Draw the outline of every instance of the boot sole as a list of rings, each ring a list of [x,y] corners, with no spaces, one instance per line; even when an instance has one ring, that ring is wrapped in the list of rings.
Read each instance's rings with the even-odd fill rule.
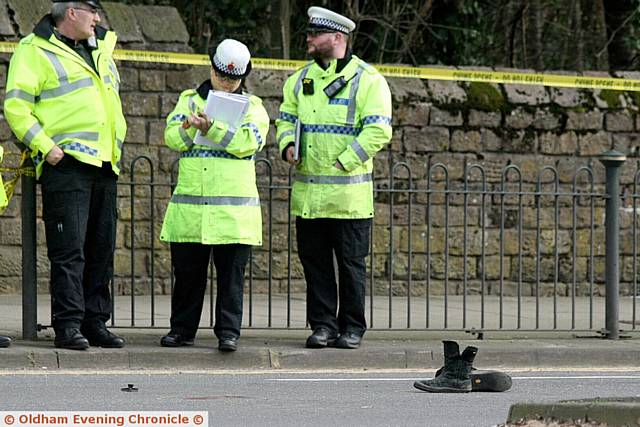
[[[503,392],[509,390],[512,385],[512,380],[510,376],[502,372],[496,371],[471,371],[470,376],[472,387],[472,391],[487,392]]]
[[[428,385],[421,383],[417,381],[412,385],[416,388],[422,391],[434,393],[467,393],[473,391],[470,389],[462,389],[446,387],[432,387]]]

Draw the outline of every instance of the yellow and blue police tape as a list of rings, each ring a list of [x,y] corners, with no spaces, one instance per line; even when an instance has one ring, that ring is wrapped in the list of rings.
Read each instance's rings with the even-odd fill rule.
[[[523,73],[507,71],[478,70],[441,67],[414,67],[378,64],[373,64],[384,76],[438,80],[481,82],[503,84],[515,84],[575,88],[620,90],[625,91],[640,91],[640,80],[634,79],[593,76],[583,76],[531,73]],[[138,62],[148,62],[202,66],[210,66],[210,60],[208,55],[184,53],[131,50],[115,50],[114,55],[115,60]],[[306,61],[282,59],[252,58],[253,68],[271,70],[295,70],[308,62]],[[14,42],[0,42],[0,53],[12,53],[18,44]]]

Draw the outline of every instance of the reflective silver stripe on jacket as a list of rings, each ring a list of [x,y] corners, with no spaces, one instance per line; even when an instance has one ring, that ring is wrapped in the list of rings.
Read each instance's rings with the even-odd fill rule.
[[[37,122],[29,128],[23,137],[22,143],[23,141],[29,148],[31,143],[35,137],[39,132],[43,130],[42,125],[41,127],[40,123]]]
[[[92,77],[80,79],[74,82],[69,82],[67,74],[61,62],[55,54],[44,49],[43,51],[52,64],[57,75],[60,85],[58,88],[44,90],[36,97],[36,101],[44,99],[50,99],[67,94],[81,88],[93,86]]]
[[[5,99],[13,99],[11,98],[21,99],[31,103],[35,103],[36,98],[35,95],[30,94],[20,89],[14,89],[6,93]]]
[[[355,140],[351,143],[351,147],[358,156],[362,162],[368,161],[369,157],[369,156],[364,149],[357,140]]]
[[[349,95],[349,102],[347,115],[346,122],[349,126],[354,124],[356,109],[356,99],[357,93],[359,86],[359,81],[364,71],[364,68],[370,66],[367,64],[359,64],[356,74],[352,82]]]
[[[194,100],[194,96],[190,96],[189,99],[188,103],[189,109],[191,113],[195,113],[197,110],[197,105]]]
[[[192,146],[194,142],[192,138],[187,134],[185,129],[180,126],[179,129],[179,134],[181,138],[188,148]]]
[[[228,146],[235,135],[236,132],[235,129],[229,128],[225,134],[220,142],[220,146],[224,148]]]
[[[243,197],[221,196],[198,196],[174,194],[171,199],[171,203],[184,204],[201,205],[224,206],[260,206],[260,200],[256,197]]]
[[[99,133],[95,132],[73,132],[71,133],[64,133],[55,135],[51,138],[54,142],[58,143],[65,139],[80,139],[90,141],[99,141]]]
[[[292,135],[294,135],[294,130],[289,130],[282,132],[278,138],[278,144],[286,137]]]
[[[300,90],[302,86],[302,81],[306,76],[309,70],[309,69],[313,63],[310,63],[305,66],[301,72],[296,83],[294,87],[294,95],[297,97]]]
[[[366,174],[347,176],[334,176],[312,175],[305,175],[295,174],[295,181],[300,182],[311,184],[336,184],[341,185],[356,184],[368,182],[372,181],[372,174]]]

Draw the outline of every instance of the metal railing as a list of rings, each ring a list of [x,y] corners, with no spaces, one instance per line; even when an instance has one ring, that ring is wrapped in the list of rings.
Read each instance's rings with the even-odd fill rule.
[[[626,282],[626,295],[621,301],[619,263],[620,167],[625,159],[620,153],[609,152],[600,157],[606,171],[606,189],[595,182],[593,166],[578,167],[569,180],[554,166],[542,166],[534,177],[526,176],[521,168],[510,163],[497,173],[480,164],[464,164],[461,171],[449,165],[427,161],[424,174],[416,175],[407,162],[391,163],[386,176],[374,178],[376,210],[368,262],[367,309],[369,327],[376,329],[488,331],[589,331],[616,340],[619,336],[621,303],[624,313],[631,313],[630,330],[636,331],[637,262],[637,185],[640,172],[635,175],[632,199],[633,220],[627,237],[632,239],[632,278]],[[175,181],[156,182],[155,166],[148,156],[135,157],[130,166],[130,182],[119,182],[120,192],[129,189],[128,250],[131,259],[129,272],[117,271],[112,286],[114,311],[111,327],[167,328],[170,292],[173,285],[166,245],[157,240],[155,231],[162,219],[156,215],[159,206],[166,206]],[[264,246],[254,249],[247,270],[245,328],[305,328],[304,279],[294,251],[292,219],[289,212],[292,175],[274,177],[271,161],[259,158],[256,163],[259,190],[266,217]],[[27,339],[35,338],[39,326],[35,308],[35,193],[33,180],[23,177],[23,336]],[[208,315],[201,327],[214,326],[215,273],[212,265],[207,305]],[[143,222],[148,228],[148,238],[143,245],[138,242]],[[141,255],[147,260],[144,275],[138,269]],[[148,212],[142,214],[137,202],[147,200]],[[137,179],[142,165],[146,165],[145,179]],[[603,251],[598,237],[603,234],[607,243]],[[605,218],[604,230],[600,225],[600,212]],[[604,289],[605,298],[595,295]],[[177,161],[172,168],[174,178]]]

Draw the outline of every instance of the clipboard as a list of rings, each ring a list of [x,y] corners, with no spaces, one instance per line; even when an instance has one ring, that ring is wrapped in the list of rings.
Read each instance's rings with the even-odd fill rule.
[[[296,119],[295,123],[294,142],[294,154],[293,159],[297,161],[298,160],[300,159],[300,151],[302,127],[302,124],[300,120]]]
[[[229,125],[230,129],[236,129],[240,126],[249,107],[249,97],[238,94],[211,90],[208,95],[206,104],[203,112],[212,120],[221,121]],[[194,140],[194,144],[215,147],[214,143],[208,139],[198,131]]]

